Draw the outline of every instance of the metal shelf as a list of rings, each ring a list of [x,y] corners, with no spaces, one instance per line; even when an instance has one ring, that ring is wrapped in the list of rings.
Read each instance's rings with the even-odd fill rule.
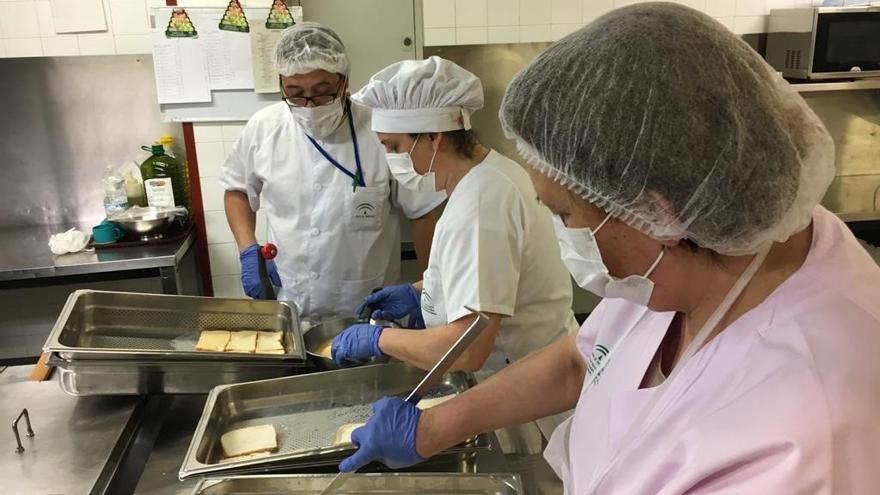
[[[863,90],[880,89],[880,77],[876,78],[864,79],[854,81],[834,82],[802,83],[792,83],[791,86],[797,91],[801,93],[814,92],[837,91],[858,90]]]

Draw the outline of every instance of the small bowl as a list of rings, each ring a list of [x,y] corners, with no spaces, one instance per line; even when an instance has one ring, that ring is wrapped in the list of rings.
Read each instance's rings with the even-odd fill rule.
[[[320,370],[334,370],[342,368],[331,359],[316,353],[320,347],[340,334],[351,325],[359,323],[366,323],[365,321],[354,317],[348,318],[339,318],[326,320],[310,328],[304,332],[303,337],[306,353],[311,362]],[[355,367],[370,364],[384,363],[388,361],[388,357],[381,357],[359,362],[354,362],[344,367]],[[383,320],[372,320],[368,322],[384,327],[398,328],[401,326],[395,322]]]

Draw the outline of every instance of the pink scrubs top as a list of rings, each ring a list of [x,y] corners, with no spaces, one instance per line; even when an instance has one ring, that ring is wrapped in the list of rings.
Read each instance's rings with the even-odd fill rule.
[[[580,397],[574,415],[556,430],[544,454],[564,482],[566,494],[661,494],[701,493],[724,494],[838,494],[880,493],[880,269],[837,216],[818,206],[813,216],[813,242],[805,264],[758,306],[738,319],[690,359],[648,415],[631,442],[621,448],[619,442],[657,388],[638,389],[674,314],[656,313],[623,300],[604,300],[580,329],[577,344],[597,385]],[[597,378],[591,371],[612,352],[607,366]],[[631,326],[634,331],[618,349],[613,349],[619,337]],[[611,457],[620,447],[620,452],[613,463]]]

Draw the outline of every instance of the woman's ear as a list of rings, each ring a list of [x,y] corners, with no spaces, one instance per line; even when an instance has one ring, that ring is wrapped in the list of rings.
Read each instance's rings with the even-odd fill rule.
[[[440,149],[443,139],[443,133],[428,133],[427,136],[432,145],[433,151],[437,153]]]
[[[651,199],[651,207],[649,213],[653,218],[655,223],[659,228],[659,232],[666,239],[659,241],[667,247],[674,247],[678,245],[685,236],[685,227],[680,223],[677,210],[665,196],[655,191],[649,191],[645,192]]]

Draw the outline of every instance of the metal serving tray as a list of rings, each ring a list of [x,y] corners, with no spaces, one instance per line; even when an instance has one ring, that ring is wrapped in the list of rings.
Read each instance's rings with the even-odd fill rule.
[[[521,495],[523,491],[519,477],[514,474],[463,474],[459,473],[439,474],[415,473],[374,473],[354,475],[345,482],[340,493],[355,495],[381,494],[386,495],[400,494],[445,495]],[[278,475],[244,476],[201,480],[193,491],[193,495],[316,495],[328,484],[334,475],[330,474],[307,474],[303,475]]]
[[[73,396],[168,394],[205,394],[218,385],[289,376],[298,368],[286,363],[190,361],[138,361],[90,360],[64,360],[55,354],[51,354],[46,365],[58,368],[60,388],[65,392]]]
[[[411,391],[424,375],[424,371],[399,363],[391,363],[216,387],[210,394],[179,473],[181,479],[199,476],[277,471],[283,469],[334,465],[354,451],[352,445],[334,446],[337,429],[344,424],[363,422],[371,415],[371,404],[383,396],[403,395]],[[224,461],[220,441],[221,435],[234,429],[261,424],[274,424],[278,436],[279,450],[273,454],[248,460]],[[475,384],[473,376],[461,373],[445,374],[443,381],[429,393],[428,397],[460,393]],[[490,435],[480,435],[443,453],[447,455],[470,453],[490,448]]]
[[[78,290],[70,295],[44,346],[44,351],[55,353],[62,359],[163,360],[202,360],[305,363],[305,353],[297,310],[283,302],[87,290]],[[281,355],[195,351],[194,347],[201,331],[208,329],[282,331],[285,353]]]

